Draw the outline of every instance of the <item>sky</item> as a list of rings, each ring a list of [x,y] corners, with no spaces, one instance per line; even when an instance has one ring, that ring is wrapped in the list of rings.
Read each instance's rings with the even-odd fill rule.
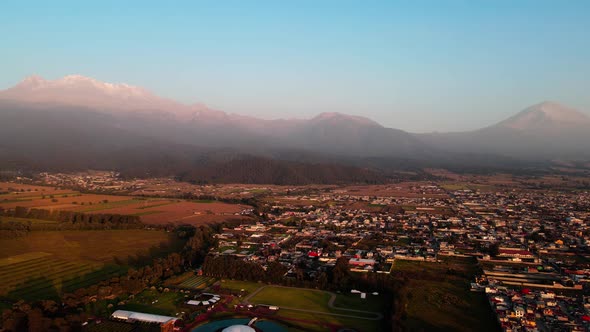
[[[50,80],[77,73],[108,82],[122,82],[144,87],[159,95],[187,103],[200,102],[227,112],[269,118],[309,118],[321,112],[339,112],[369,117],[386,126],[414,132],[470,130],[493,124],[535,103],[553,100],[590,113],[590,1],[497,0],[483,1],[394,1],[303,0],[283,1],[41,1],[8,0],[0,2],[0,90],[13,86],[27,76],[36,74]]]

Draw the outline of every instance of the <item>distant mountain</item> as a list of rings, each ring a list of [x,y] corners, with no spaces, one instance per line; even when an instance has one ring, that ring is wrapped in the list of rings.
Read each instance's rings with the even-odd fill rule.
[[[418,135],[424,142],[436,148],[455,153],[480,153],[500,155],[530,160],[543,160],[563,158],[570,159],[581,159],[590,158],[590,118],[585,114],[555,102],[544,102],[527,108],[513,116],[494,125],[481,129],[468,132]]]
[[[341,155],[351,155],[359,157],[376,157],[393,156],[411,158],[422,158],[432,151],[429,147],[408,133],[397,129],[387,128],[367,118],[336,113],[323,113],[302,123],[285,138],[295,147],[310,149],[316,151]]]
[[[508,128],[519,131],[528,132],[536,131],[557,132],[580,128],[589,128],[590,124],[590,117],[578,111],[555,102],[547,101],[529,107],[515,115],[493,126],[497,128]]]
[[[24,103],[28,107],[40,109],[49,107],[53,109],[60,106],[79,107],[83,110],[110,114],[116,116],[115,122],[118,127],[144,135],[148,132],[150,136],[178,143],[223,148],[239,148],[250,152],[273,148],[303,149],[308,151],[350,156],[388,156],[395,155],[409,157],[428,150],[426,146],[410,134],[400,130],[385,128],[370,119],[336,113],[323,113],[312,119],[265,120],[213,110],[202,104],[186,105],[157,96],[144,89],[125,84],[104,83],[94,79],[78,75],[71,75],[60,79],[49,81],[37,76],[31,76],[12,88],[0,92],[0,100],[8,100],[14,103]]]
[[[520,168],[527,163],[558,159],[590,160],[590,120],[584,114],[554,102],[545,102],[528,108],[510,118],[488,127],[470,132],[437,134],[413,134],[397,129],[387,128],[368,118],[334,112],[320,114],[310,119],[288,119],[266,120],[214,110],[202,104],[187,105],[158,96],[142,88],[124,84],[107,83],[78,75],[72,75],[51,81],[33,75],[15,86],[0,92],[0,167],[19,165],[37,169],[68,170],[90,168],[118,169],[128,174],[159,175],[173,175],[193,181],[226,181],[292,183],[348,181],[370,182],[381,181],[383,175],[394,169],[409,169],[423,167],[455,167],[460,169]],[[265,170],[252,176],[256,169]]]

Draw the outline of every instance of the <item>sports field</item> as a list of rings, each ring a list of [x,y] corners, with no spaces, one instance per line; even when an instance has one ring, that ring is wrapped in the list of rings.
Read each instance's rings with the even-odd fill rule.
[[[359,331],[384,331],[384,318],[382,314],[385,310],[385,297],[369,295],[366,299],[360,299],[359,294],[337,294],[319,290],[287,287],[241,282],[238,286],[248,290],[257,288],[244,298],[245,303],[270,305],[279,307],[278,318],[290,319],[292,323],[305,330],[314,331],[322,331],[333,329],[353,328]],[[223,282],[221,287],[225,287]]]
[[[186,300],[183,293],[171,292],[163,292],[147,289],[142,292],[134,296],[134,298],[128,301],[123,305],[117,307],[118,310],[125,310],[136,311],[153,314],[171,316],[177,316],[178,312],[178,305],[184,303]]]

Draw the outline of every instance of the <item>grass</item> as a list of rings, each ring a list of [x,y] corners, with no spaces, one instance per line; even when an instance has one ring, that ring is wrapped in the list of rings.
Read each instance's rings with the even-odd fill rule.
[[[143,211],[145,212],[141,212],[132,214],[130,215],[136,216],[140,216],[151,215],[155,214],[162,213],[162,211]]]
[[[251,192],[249,193],[256,194],[264,194],[270,192],[270,190],[266,189],[252,189],[247,191]]]
[[[334,302],[334,307],[339,307],[358,310],[362,310],[376,312],[381,312],[386,306],[386,297],[382,295],[376,295],[367,294],[367,299],[361,299],[359,294],[338,294]]]
[[[477,190],[482,191],[493,191],[496,187],[493,185],[482,184],[468,183],[454,183],[450,182],[452,183],[443,183],[439,186],[443,188],[450,191],[465,190],[467,189],[475,191]]]
[[[245,292],[249,294],[253,292],[265,284],[261,284],[253,282],[233,280],[221,280],[221,288],[227,289],[232,291],[239,292],[244,288]]]
[[[465,184],[455,183],[443,183],[439,185],[441,186],[440,187],[447,190],[452,191],[468,189],[470,188]]]
[[[24,237],[13,239],[0,239],[0,258],[7,258],[12,256],[25,254],[33,252],[43,252],[51,254],[58,258],[70,261],[77,261],[81,260],[99,262],[103,263],[112,261],[114,257],[126,258],[130,255],[134,255],[140,252],[147,252],[149,248],[158,246],[161,242],[167,242],[171,240],[170,235],[162,231],[140,230],[91,230],[87,231],[43,231],[33,232]]]
[[[204,289],[215,281],[215,279],[209,277],[201,276],[193,276],[189,278],[188,278],[178,285],[178,287],[188,289]]]
[[[5,264],[0,271],[0,294],[5,295],[9,298],[31,300],[56,298],[61,291],[65,281],[77,277],[81,277],[101,268],[101,264],[84,262],[71,262],[57,258],[45,253],[31,253],[23,255],[15,256],[12,264]],[[9,259],[3,259],[4,262]]]
[[[148,289],[138,294],[131,300],[124,305],[118,307],[117,309],[142,312],[161,315],[174,316],[179,312],[178,305],[185,301],[184,294],[173,292],[160,292],[156,290],[150,290]]]
[[[128,267],[112,264],[114,257],[126,258],[137,254],[150,253],[150,248],[158,249],[159,243],[173,241],[173,236],[161,231],[135,230],[98,230],[94,231],[61,231],[33,232],[27,236],[15,239],[0,239],[0,294],[12,299],[38,300],[43,299],[56,299],[60,294],[95,284],[100,281],[126,272]]]
[[[0,259],[0,268],[4,267],[9,265],[16,264],[32,260],[49,256],[51,256],[51,254],[42,252],[29,252],[31,253],[27,253],[23,254]],[[7,269],[9,268],[8,266]]]
[[[497,324],[483,294],[469,291],[469,276],[476,272],[475,262],[470,259],[461,259],[451,258],[439,263],[404,261],[395,261],[393,270],[409,272],[412,276],[407,286],[408,298],[406,327],[416,330],[439,331],[497,331]],[[449,270],[453,270],[455,273],[449,274]]]
[[[11,202],[12,201],[30,201],[40,199],[49,199],[51,195],[55,198],[61,198],[74,196],[76,197],[82,195],[78,192],[74,192],[54,193],[43,194],[42,192],[28,192],[26,193],[20,193],[16,194],[14,193],[4,194],[0,195],[0,201],[7,203],[11,201],[1,200],[3,199],[1,198],[8,197],[12,198]]]
[[[317,332],[330,330],[335,326],[339,326],[335,330],[342,328],[352,328],[362,332],[375,332],[386,331],[383,320],[371,320],[328,315],[331,313],[346,314],[357,316],[364,316],[360,313],[353,313],[329,308],[328,303],[330,293],[309,289],[291,288],[271,286],[267,286],[249,300],[253,303],[276,305],[280,307],[276,317],[277,322],[284,321],[289,331],[304,331]],[[380,312],[385,311],[383,306],[385,299],[379,298],[370,299],[371,304],[360,299],[359,295],[338,294],[334,305],[352,309]],[[238,292],[242,289],[247,293],[252,293],[266,284],[252,282],[228,280],[221,280],[221,287],[227,289]],[[287,309],[284,307],[320,311],[317,313],[313,313]]]
[[[267,286],[250,299],[251,302],[259,304],[267,304],[308,310],[312,310],[329,313],[332,310],[326,305],[331,297],[329,293],[321,291],[307,290],[296,288],[285,288],[281,287]]]
[[[12,221],[26,224],[30,222],[30,223],[37,224],[57,224],[57,222],[55,221],[38,219],[24,218],[10,217],[0,216],[0,222],[10,222]]]
[[[302,330],[313,332],[322,332],[330,330],[329,325],[335,325],[344,328],[352,328],[361,332],[377,332],[386,331],[383,321],[367,320],[320,314],[303,312],[281,308],[278,313],[279,317],[276,318],[280,321],[280,316],[292,319],[303,320],[307,320],[311,322],[303,322],[299,321],[295,322],[289,321],[301,329],[296,329],[296,331]]]
[[[174,201],[166,201],[161,203],[156,204],[148,205],[140,207],[135,208],[137,209],[147,209],[162,206],[178,203]]]
[[[249,299],[250,302],[258,304],[276,305],[284,309],[285,307],[293,309],[312,310],[323,316],[321,313],[330,314],[340,314],[360,317],[375,318],[373,314],[357,312],[352,312],[340,309],[349,309],[366,311],[381,312],[384,307],[381,298],[363,300],[354,298],[354,295],[336,295],[336,306],[341,308],[331,308],[328,304],[332,294],[328,292],[319,290],[296,288],[285,287],[267,286]],[[373,300],[377,300],[370,304],[368,302]]]
[[[76,209],[76,212],[91,212],[111,209],[121,207],[132,204],[139,203],[144,201],[146,200],[134,199],[131,199],[127,200],[117,201],[105,203],[96,203],[92,205],[89,205],[85,208]]]

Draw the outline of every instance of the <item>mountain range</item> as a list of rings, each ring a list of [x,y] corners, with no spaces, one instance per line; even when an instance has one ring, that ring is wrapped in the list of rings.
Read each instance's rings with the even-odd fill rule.
[[[555,159],[590,160],[590,118],[583,113],[554,102],[544,102],[530,107],[503,121],[485,128],[466,132],[417,134],[383,126],[365,117],[335,113],[322,113],[310,119],[291,119],[265,120],[211,109],[203,104],[187,105],[158,96],[142,88],[124,84],[107,83],[79,75],[71,75],[55,80],[46,80],[37,76],[28,77],[14,87],[0,91],[0,167],[25,167],[33,169],[63,169],[100,168],[117,169],[134,176],[151,175],[174,175],[186,180],[224,182],[321,183],[358,181],[379,182],[389,170],[406,167],[519,167],[524,164],[544,162]]]

